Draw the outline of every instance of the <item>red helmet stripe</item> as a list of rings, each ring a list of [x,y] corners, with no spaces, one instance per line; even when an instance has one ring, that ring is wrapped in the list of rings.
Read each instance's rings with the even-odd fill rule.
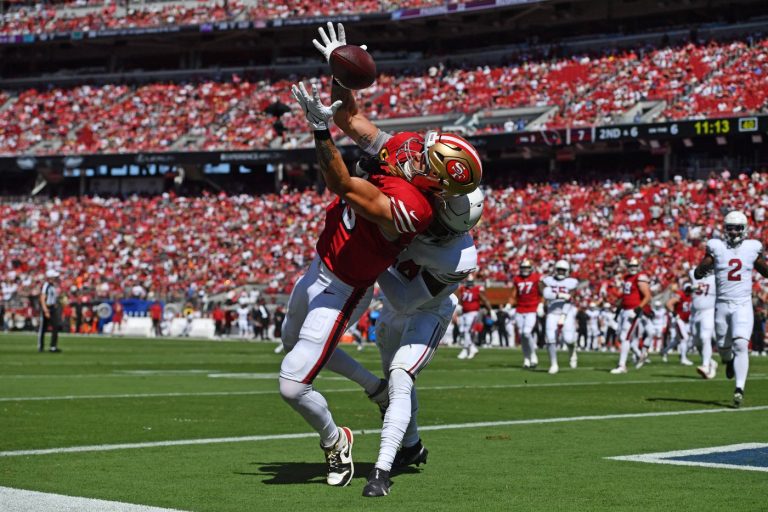
[[[466,152],[472,157],[474,158],[476,165],[482,169],[481,159],[477,151],[469,142],[462,138],[451,134],[441,134],[439,140],[457,145]]]

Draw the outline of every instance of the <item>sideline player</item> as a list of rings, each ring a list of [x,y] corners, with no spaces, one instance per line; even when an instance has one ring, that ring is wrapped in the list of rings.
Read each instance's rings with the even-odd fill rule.
[[[600,312],[595,302],[590,302],[585,313],[587,318],[587,331],[586,350],[595,351],[599,351],[601,343],[600,336],[601,331],[599,326]]]
[[[389,477],[391,468],[426,463],[427,451],[420,440],[416,418],[418,403],[414,384],[418,375],[430,362],[451,321],[457,302],[454,292],[458,286],[477,266],[477,253],[472,236],[467,232],[479,221],[483,207],[483,193],[478,189],[464,196],[447,198],[444,204],[435,206],[435,219],[429,229],[414,240],[398,258],[397,262],[379,277],[378,282],[384,295],[382,312],[376,327],[376,342],[380,350],[383,370],[389,381],[389,403],[384,419],[379,454],[375,466],[363,491],[364,496],[372,497],[387,495],[391,484]]]
[[[692,366],[693,362],[688,359],[688,343],[690,336],[690,319],[692,303],[692,287],[690,283],[686,283],[682,290],[677,290],[666,303],[666,308],[671,314],[671,319],[670,338],[669,343],[661,350],[662,360],[666,362],[668,353],[677,347],[680,354],[680,364],[686,366]]]
[[[717,363],[712,357],[712,347],[714,338],[716,287],[714,274],[710,274],[697,280],[692,269],[689,274],[693,290],[692,311],[690,328],[693,342],[701,351],[702,359],[702,364],[697,368],[697,372],[705,379],[713,379],[716,375]]]
[[[752,297],[753,270],[757,271],[764,277],[768,277],[768,265],[764,258],[762,242],[752,239],[746,239],[748,222],[745,214],[740,211],[732,211],[724,217],[724,229],[725,241],[715,238],[709,240],[706,245],[706,253],[694,272],[695,279],[701,279],[714,270],[716,289],[715,316],[715,326],[718,350],[722,360],[726,365],[726,375],[728,379],[736,378],[733,400],[735,408],[742,404],[749,365],[748,345],[753,330],[754,316]]]
[[[486,297],[484,291],[484,287],[475,283],[473,277],[471,276],[466,279],[465,283],[456,293],[459,299],[459,304],[461,309],[461,313],[459,317],[459,326],[460,340],[462,344],[462,349],[458,355],[458,359],[473,359],[479,350],[473,339],[473,328],[478,319],[481,305],[485,307],[495,322],[495,314],[492,307]]]
[[[626,362],[631,348],[637,359],[637,368],[641,367],[644,363],[644,356],[639,347],[639,333],[641,316],[644,308],[651,299],[651,295],[648,275],[639,271],[639,262],[638,258],[631,258],[627,266],[627,272],[623,277],[621,298],[619,302],[619,310],[618,331],[620,343],[620,356],[618,366],[611,371],[612,374],[620,374],[627,373]]]
[[[557,343],[561,339],[569,349],[569,363],[571,368],[577,368],[576,337],[576,317],[577,309],[572,303],[572,296],[578,285],[576,278],[569,277],[570,266],[566,260],[558,260],[554,266],[555,275],[544,277],[540,284],[542,297],[546,300],[546,343],[550,360],[549,374],[555,374],[559,372],[559,366],[557,360]]]
[[[534,369],[538,364],[538,358],[536,352],[536,338],[534,334],[537,318],[537,310],[542,298],[540,287],[541,276],[538,272],[534,272],[532,263],[529,259],[525,259],[520,263],[519,274],[513,278],[512,294],[510,300],[511,305],[516,308],[515,322],[524,358],[522,367]]]

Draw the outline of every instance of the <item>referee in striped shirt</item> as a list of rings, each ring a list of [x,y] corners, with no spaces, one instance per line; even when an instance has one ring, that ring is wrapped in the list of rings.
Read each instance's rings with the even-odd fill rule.
[[[44,348],[44,341],[45,333],[50,325],[51,331],[51,335],[50,352],[56,353],[62,351],[57,347],[59,324],[59,315],[58,306],[59,292],[57,288],[59,275],[57,271],[49,269],[46,273],[46,280],[42,288],[40,296],[40,302],[42,310],[42,315],[40,321],[40,327],[38,335],[38,352],[43,352]]]

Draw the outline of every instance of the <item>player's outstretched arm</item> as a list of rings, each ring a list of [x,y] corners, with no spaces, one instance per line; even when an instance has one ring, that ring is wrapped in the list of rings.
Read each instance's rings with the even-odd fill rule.
[[[645,281],[638,281],[638,289],[640,293],[641,297],[641,301],[639,305],[635,310],[636,314],[641,314],[642,310],[650,301],[652,297],[649,284]],[[639,307],[640,311],[637,311]]]
[[[368,148],[375,139],[379,130],[371,121],[360,112],[353,91],[341,87],[334,79],[331,92],[332,102],[341,101],[341,106],[334,114],[333,119],[337,126],[361,148]],[[331,55],[335,49],[347,44],[345,30],[343,24],[338,23],[335,28],[333,22],[327,22],[326,27],[318,27],[319,40],[313,38],[313,44],[326,60],[330,61]],[[361,45],[362,49],[367,49],[366,45]]]
[[[697,279],[702,279],[712,271],[714,267],[714,258],[708,252],[702,259],[699,264],[694,271],[694,277]]]
[[[667,301],[665,305],[667,310],[670,312],[674,312],[675,306],[679,300],[679,296],[673,296]]]
[[[368,148],[376,138],[379,132],[379,128],[364,115],[360,111],[353,91],[343,88],[334,80],[332,87],[331,95],[332,101],[342,101],[341,106],[334,115],[334,121],[340,129],[356,143],[361,148]]]
[[[303,83],[292,87],[293,96],[302,108],[310,125],[313,129],[318,162],[327,186],[334,193],[338,195],[358,214],[378,225],[387,236],[396,237],[402,232],[396,225],[390,199],[371,183],[363,179],[351,177],[340,153],[334,143],[328,128],[332,117],[340,105],[339,100],[327,106],[322,103],[316,84],[312,86],[312,96],[308,93]]]

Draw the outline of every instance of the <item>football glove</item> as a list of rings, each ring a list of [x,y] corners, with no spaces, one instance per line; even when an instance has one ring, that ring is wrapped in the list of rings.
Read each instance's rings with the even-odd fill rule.
[[[318,90],[316,84],[312,84],[312,95],[310,96],[302,82],[297,85],[292,85],[292,94],[304,112],[307,120],[311,127],[316,131],[328,130],[330,121],[335,113],[342,105],[342,101],[338,100],[329,106],[324,105],[320,99]]]
[[[322,26],[318,28],[318,30],[322,43],[316,39],[313,39],[313,45],[317,48],[327,61],[330,61],[330,57],[332,53],[336,48],[347,45],[344,26],[340,23],[337,24],[337,30],[334,30],[333,23],[329,21],[327,25],[328,32],[325,31]],[[362,49],[367,50],[367,45],[359,45]]]
[[[633,311],[634,311],[635,316],[639,316],[638,317],[642,314],[643,310],[642,308],[638,306],[639,307],[635,307]]]

